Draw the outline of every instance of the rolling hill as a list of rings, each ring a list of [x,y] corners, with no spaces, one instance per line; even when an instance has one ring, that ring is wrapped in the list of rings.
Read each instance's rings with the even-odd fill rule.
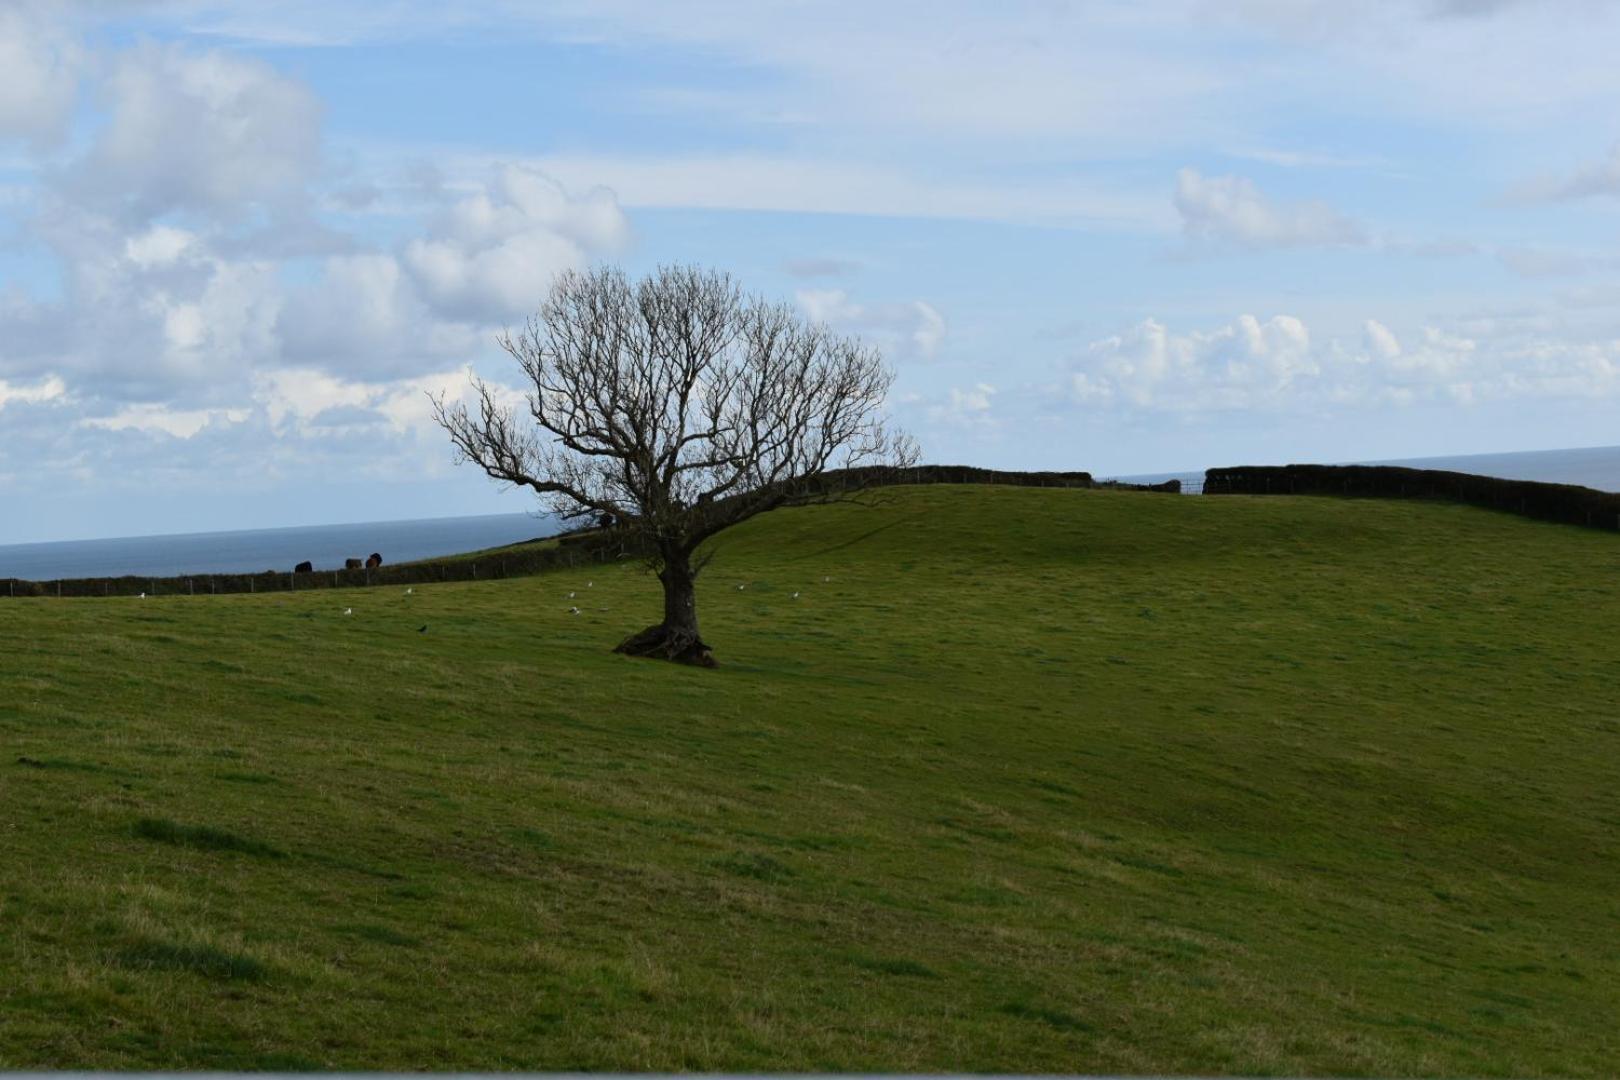
[[[661,611],[656,580],[625,564],[494,582],[252,596],[0,601],[0,1067],[979,1071],[1606,1075],[1620,1052],[1620,548],[1611,535],[1442,504],[932,486],[884,491],[878,505],[779,510],[724,535],[699,588],[705,632],[723,666],[712,672],[621,658],[608,649]]]

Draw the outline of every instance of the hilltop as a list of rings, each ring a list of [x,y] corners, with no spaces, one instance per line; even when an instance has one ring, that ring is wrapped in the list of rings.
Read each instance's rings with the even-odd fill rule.
[[[635,565],[592,566],[500,581],[289,594],[6,602],[0,626],[8,693],[1,698],[0,1063],[4,1067],[877,1070],[1603,1075],[1620,1055],[1620,956],[1614,945],[1620,890],[1620,551],[1611,535],[1441,503],[937,486],[886,490],[880,505],[778,510],[725,534],[699,588],[704,630],[724,664],[712,672],[618,657],[607,650],[660,611],[658,584]]]

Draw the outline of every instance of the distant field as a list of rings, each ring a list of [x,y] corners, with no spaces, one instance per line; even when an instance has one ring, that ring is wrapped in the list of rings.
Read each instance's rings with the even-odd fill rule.
[[[711,672],[620,658],[607,649],[661,610],[656,581],[625,565],[487,583],[251,596],[0,602],[0,1067],[957,1070],[1436,1075],[1613,1075],[1620,1051],[1620,548],[1615,536],[1450,505],[938,486],[897,490],[887,505],[778,511],[727,535],[699,587],[706,634],[724,666]]]

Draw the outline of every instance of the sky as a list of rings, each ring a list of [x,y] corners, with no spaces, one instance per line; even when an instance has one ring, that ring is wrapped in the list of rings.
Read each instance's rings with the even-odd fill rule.
[[[1620,3],[1597,0],[1141,0],[1113,2],[527,0],[523,2],[0,0],[0,543],[519,511],[534,501],[453,463],[448,439],[430,420],[428,393],[463,393],[470,371],[516,387],[519,375],[494,338],[532,313],[558,270],[614,262],[634,274],[671,262],[699,262],[880,348],[897,373],[889,409],[931,462],[1134,474],[1250,463],[1384,459],[1620,443],[1620,64]]]

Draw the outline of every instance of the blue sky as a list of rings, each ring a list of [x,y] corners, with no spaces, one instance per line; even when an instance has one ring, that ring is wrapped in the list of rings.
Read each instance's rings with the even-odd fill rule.
[[[223,3],[5,0],[0,18],[0,542],[524,510],[530,501],[453,465],[424,395],[464,387],[468,370],[510,381],[493,335],[526,315],[558,269],[612,260],[635,272],[668,261],[700,261],[881,347],[899,374],[890,408],[931,460],[1125,474],[1248,462],[1364,459],[1611,444],[1620,379],[1620,70],[1611,60],[1620,13],[1601,0],[1224,0],[1096,3],[830,2]]]

